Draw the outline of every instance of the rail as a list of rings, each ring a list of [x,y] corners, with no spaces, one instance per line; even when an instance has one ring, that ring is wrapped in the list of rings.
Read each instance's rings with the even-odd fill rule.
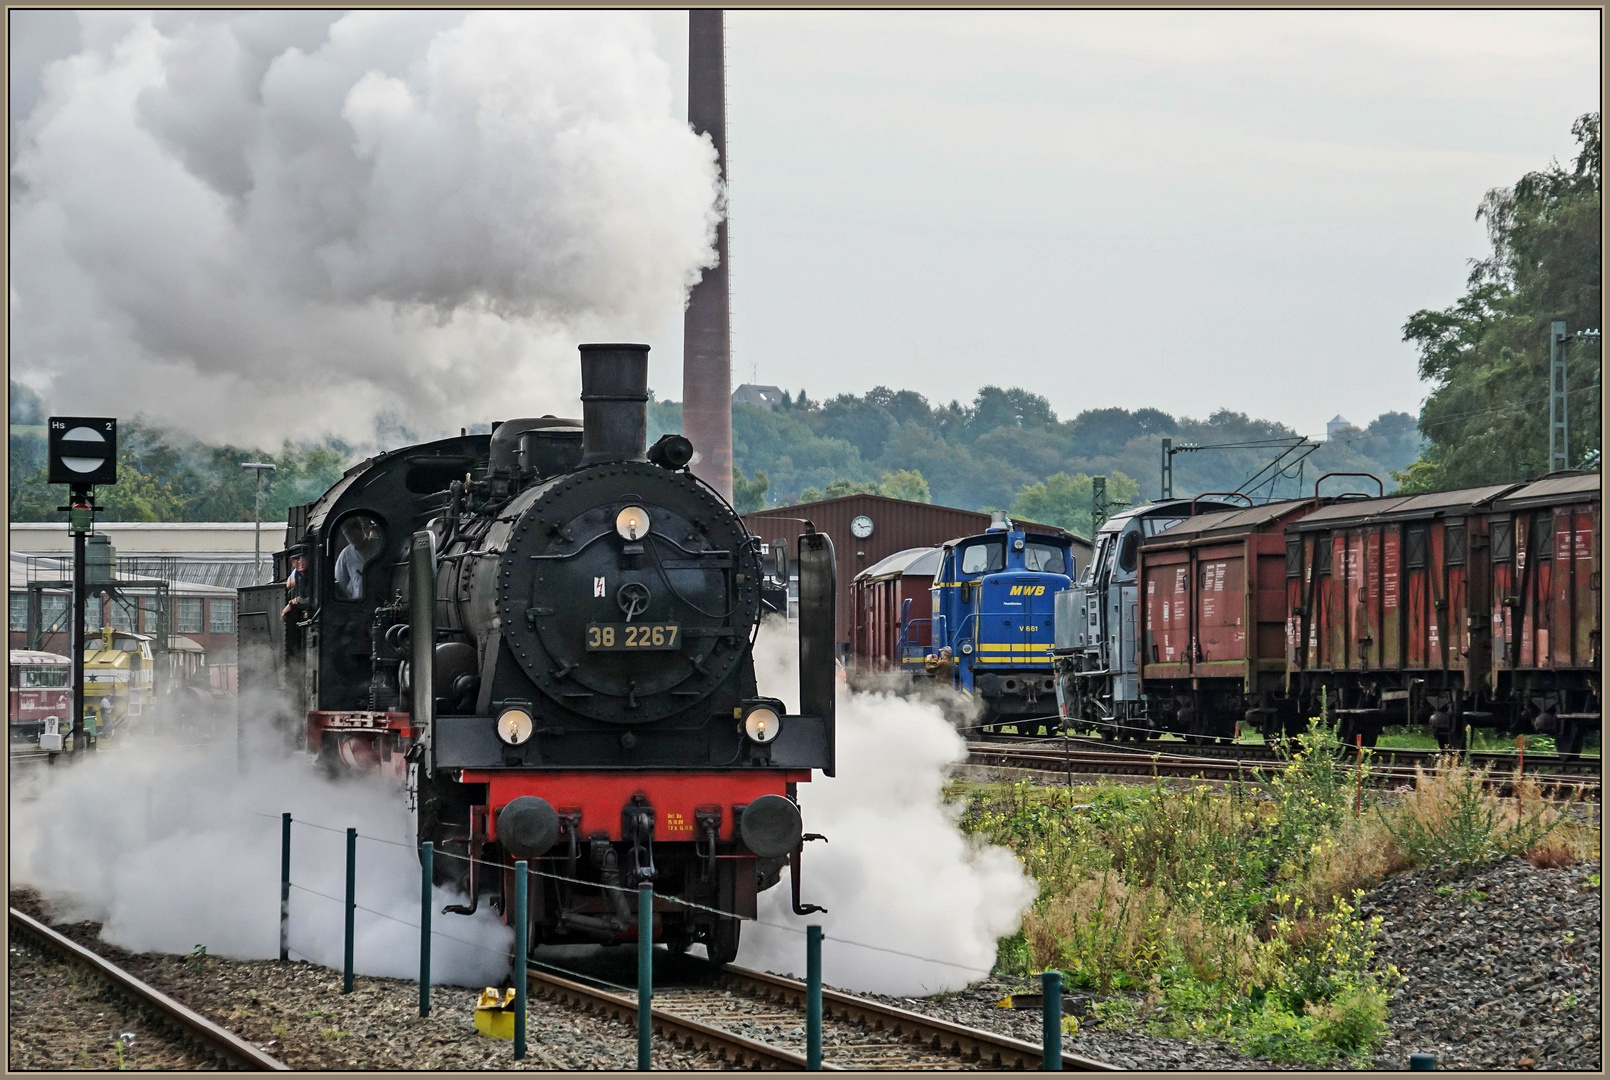
[[[164,994],[102,957],[15,908],[9,908],[10,925],[24,932],[144,1005],[154,1008],[163,1018],[186,1032],[189,1036],[245,1069],[260,1071],[289,1071],[289,1067],[238,1036]]]
[[[858,1058],[841,1066],[824,1060],[822,1070],[879,1068],[902,1069],[916,1067],[910,1057],[917,1055],[933,1059],[928,1065],[957,1061],[995,1070],[1039,1070],[1043,1048],[1024,1040],[947,1021],[824,987],[822,991],[823,1020],[884,1033],[911,1053],[896,1057]],[[805,1054],[739,1035],[672,1008],[652,1007],[653,1033],[682,1047],[711,1054],[735,1068],[763,1070],[807,1068]],[[804,982],[768,973],[684,958],[712,988],[731,990],[767,1005],[797,1010],[804,1025],[808,990]],[[527,967],[534,992],[559,1001],[597,1011],[622,1020],[636,1019],[638,1002],[626,995],[563,977],[536,963]],[[1063,1069],[1082,1071],[1117,1071],[1111,1064],[1063,1052]],[[657,1000],[677,999],[678,991],[656,986]],[[853,1054],[853,1046],[828,1043],[827,1050]],[[698,1001],[683,997],[685,1004],[697,1007]]]

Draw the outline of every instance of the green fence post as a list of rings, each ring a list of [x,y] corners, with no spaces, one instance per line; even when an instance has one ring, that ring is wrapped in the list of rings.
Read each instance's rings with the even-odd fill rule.
[[[1042,1071],[1062,1071],[1061,1016],[1061,971],[1047,971],[1041,977],[1043,1000]]]
[[[288,962],[288,929],[289,909],[292,814],[286,811],[282,816],[282,839],[280,895],[279,940],[279,962]]]
[[[345,905],[343,994],[351,993],[354,987],[355,884],[356,880],[355,870],[357,830],[349,827],[346,831],[346,896]]]
[[[638,937],[638,1037],[637,1068],[641,1071],[651,1070],[652,1008],[653,886],[644,882],[639,888]]]
[[[1434,1054],[1422,1053],[1412,1053],[1409,1059],[1409,1071],[1436,1071],[1436,1059]]]
[[[423,1018],[430,1016],[430,972],[431,928],[434,843],[426,840],[421,847],[421,923],[419,993],[419,1015]]]
[[[528,863],[521,859],[515,863],[515,895],[514,899],[515,957],[514,985],[515,991],[515,1019],[514,1056],[517,1061],[525,1058],[527,1046],[528,932]]]
[[[806,1019],[807,1070],[819,1072],[822,1068],[822,979],[821,960],[822,926],[810,924],[807,928],[807,978]]]

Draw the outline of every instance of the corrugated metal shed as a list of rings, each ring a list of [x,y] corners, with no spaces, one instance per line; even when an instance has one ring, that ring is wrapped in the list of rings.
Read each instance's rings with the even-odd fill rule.
[[[948,540],[983,533],[990,524],[990,514],[866,494],[855,495],[760,511],[742,516],[750,531],[767,541],[785,538],[791,557],[797,549],[796,537],[803,531],[803,521],[807,519],[833,540],[838,566],[838,641],[847,646],[851,632],[849,584],[858,575],[889,556],[909,549],[936,547]],[[873,521],[873,534],[863,539],[854,538],[849,526],[856,517],[864,515]],[[1073,546],[1081,573],[1092,550],[1088,540],[1074,535]],[[1050,535],[1070,535],[1060,528],[1027,522],[1015,522],[1021,528]]]

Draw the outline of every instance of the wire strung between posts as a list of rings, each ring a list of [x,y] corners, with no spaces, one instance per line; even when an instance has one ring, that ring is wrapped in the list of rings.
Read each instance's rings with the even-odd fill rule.
[[[824,940],[969,972],[988,971],[975,965],[959,964],[951,961],[824,934]],[[807,932],[802,928],[768,921],[723,910],[675,896],[653,892],[654,896],[669,902],[725,918],[751,922],[757,925],[802,935]],[[593,888],[636,894],[638,889],[601,883],[528,868],[531,875]],[[510,869],[503,864],[439,849],[437,855],[475,863],[501,870]],[[420,926],[355,904],[361,910],[415,929]],[[411,850],[409,845],[359,833],[359,838]],[[293,823],[303,824],[326,831],[344,834],[345,830],[336,829],[293,818]],[[292,887],[344,904],[344,900],[292,883]],[[442,933],[440,936],[489,952],[481,946]],[[281,820],[273,815],[254,812],[257,816]],[[555,965],[556,970],[565,970]]]

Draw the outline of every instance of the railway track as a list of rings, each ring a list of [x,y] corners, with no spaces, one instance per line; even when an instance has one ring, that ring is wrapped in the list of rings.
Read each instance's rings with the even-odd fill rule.
[[[806,1066],[804,1033],[806,985],[797,980],[736,967],[711,965],[690,957],[676,957],[664,970],[671,976],[663,982],[657,972],[652,1013],[655,1037],[713,1056],[732,1069],[801,1071]],[[931,1018],[869,999],[823,988],[823,1069],[831,1070],[979,1069],[986,1070],[1038,1070],[1042,1047],[1012,1037]],[[529,968],[531,993],[635,1024],[636,998],[534,965]],[[1113,1072],[1114,1066],[1063,1052],[1063,1069]]]
[[[88,971],[179,1032],[189,1042],[234,1068],[256,1071],[289,1071],[288,1066],[246,1041],[157,990],[94,952],[80,945],[16,908],[8,909],[12,931],[22,932],[72,963]]]
[[[1207,757],[1166,751],[1089,749],[1088,742],[1069,738],[1066,750],[1051,742],[1032,746],[991,743],[969,743],[969,764],[1037,772],[1103,776],[1192,778],[1219,781],[1245,781],[1254,779],[1255,772],[1277,760],[1272,757],[1238,756]],[[1598,799],[1603,782],[1595,760],[1593,772],[1547,772],[1526,769],[1527,778],[1545,786],[1581,787],[1585,796]],[[1369,783],[1388,786],[1414,782],[1416,773],[1413,764],[1380,763],[1377,759],[1370,764]],[[1503,772],[1498,764],[1488,782],[1500,793],[1512,790],[1513,772]],[[1544,758],[1545,765],[1556,765],[1560,759]]]
[[[1153,754],[1209,759],[1273,762],[1281,760],[1275,748],[1265,743],[1227,742],[1192,743],[1175,740],[1150,739],[1137,743],[1116,743],[1091,736],[1069,736],[1065,741],[1071,748],[1116,753],[1129,753],[1149,757]],[[1477,768],[1491,766],[1496,771],[1513,772],[1519,758],[1514,752],[1468,751],[1376,747],[1368,748],[1373,764],[1429,766],[1447,754],[1454,753]],[[1542,772],[1563,774],[1600,775],[1603,759],[1595,756],[1561,757],[1553,754],[1529,753],[1525,761],[1525,773]],[[969,746],[1029,748],[1061,751],[1064,741],[1061,737],[999,736],[992,739],[971,741]],[[1343,757],[1351,761],[1354,750],[1344,747]]]

